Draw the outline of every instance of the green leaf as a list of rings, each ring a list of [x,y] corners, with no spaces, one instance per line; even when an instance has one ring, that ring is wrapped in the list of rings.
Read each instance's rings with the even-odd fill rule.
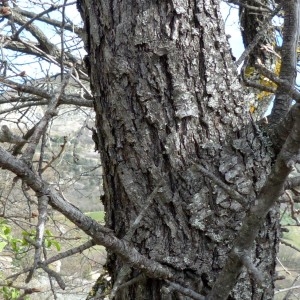
[[[5,235],[9,235],[11,232],[11,228],[9,226],[5,226],[6,228],[5,227],[3,231]]]
[[[23,239],[21,245],[24,246],[28,246],[29,244],[29,242],[27,240]]]
[[[50,248],[52,244],[51,240],[47,239],[45,239],[45,243],[44,241],[45,245],[45,247],[48,248]]]
[[[0,242],[0,251],[1,253],[7,244],[7,242]]]
[[[55,240],[52,240],[52,244],[56,247],[57,251],[60,251],[61,250],[61,246],[59,242]]]
[[[46,229],[45,232],[48,237],[52,237],[53,235],[49,229]]]
[[[30,235],[29,232],[25,231],[23,231],[22,234],[24,236],[29,236]]]

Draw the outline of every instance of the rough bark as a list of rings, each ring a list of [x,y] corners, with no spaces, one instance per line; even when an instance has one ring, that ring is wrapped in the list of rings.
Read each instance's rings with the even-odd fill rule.
[[[246,79],[265,87],[277,87],[269,84],[270,82],[256,70],[255,65],[258,61],[270,70],[271,70],[278,75],[280,64],[279,53],[276,57],[276,48],[277,44],[274,27],[272,23],[272,17],[274,17],[274,13],[272,11],[276,10],[274,1],[265,0],[261,1],[251,0],[245,0],[239,7],[241,32],[245,49],[247,49],[256,39],[259,34],[260,38],[248,57],[244,62],[245,72]],[[259,120],[264,116],[273,99],[273,93],[269,93],[256,88],[252,89],[249,88],[251,93],[255,95],[251,104],[251,110],[255,119]]]
[[[297,62],[297,50],[300,30],[299,32],[300,5],[299,1],[294,1],[290,0],[284,2],[284,7],[285,11],[284,22],[283,34],[284,38],[283,43],[281,49],[281,62],[280,79],[284,80],[294,86],[297,72],[296,68]],[[292,98],[288,95],[287,95],[282,86],[279,86],[278,90],[277,90],[272,111],[272,117],[275,122],[279,122],[288,112],[291,106],[292,102]]]
[[[161,186],[130,241],[142,254],[173,269],[175,280],[203,295],[208,295],[223,265],[244,218],[266,180],[272,161],[272,150],[267,139],[247,114],[247,99],[240,86],[227,43],[217,1],[213,0],[190,1],[107,1],[83,0],[78,4],[84,18],[88,39],[86,44],[88,52],[90,76],[95,99],[94,103],[97,114],[97,132],[99,148],[103,165],[105,195],[103,199],[106,212],[106,225],[112,229],[119,238],[123,238],[147,203],[149,196],[156,187]],[[260,288],[255,280],[245,271],[241,272],[229,299],[271,299],[273,294],[273,281],[278,238],[277,212],[274,208],[268,215],[252,250],[252,260],[263,276],[264,288]],[[172,291],[164,281],[148,277],[140,282],[124,287],[114,299],[187,299]],[[215,181],[199,172],[198,164],[219,178],[245,198],[248,204],[243,206],[234,197],[230,197]],[[124,262],[113,253],[109,253],[107,267],[114,283]],[[137,277],[141,272],[137,269],[132,269],[127,280]]]

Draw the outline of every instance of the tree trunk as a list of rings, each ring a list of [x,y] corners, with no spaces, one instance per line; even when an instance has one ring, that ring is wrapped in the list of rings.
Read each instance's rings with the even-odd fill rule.
[[[187,1],[111,1],[81,0],[79,7],[84,17],[87,34],[86,46],[88,51],[88,61],[97,117],[97,136],[103,167],[104,199],[107,226],[114,230],[118,238],[123,238],[143,208],[150,202],[149,195],[159,187],[154,199],[131,239],[135,247],[150,258],[173,268],[179,282],[203,295],[207,295],[223,265],[245,215],[262,187],[269,172],[272,161],[272,151],[266,138],[248,115],[247,99],[237,77],[226,38],[217,0]],[[278,239],[277,213],[275,209],[269,214],[253,249],[253,262],[265,278],[264,288],[259,288],[255,280],[245,270],[241,273],[229,299],[271,299],[273,294],[273,282]],[[172,291],[164,281],[152,277],[120,289],[115,299],[187,299]],[[247,204],[242,205],[226,193],[211,176],[206,176],[198,170],[200,165],[245,197]],[[107,267],[114,283],[124,262],[110,252]],[[139,275],[139,270],[130,270],[127,281]]]

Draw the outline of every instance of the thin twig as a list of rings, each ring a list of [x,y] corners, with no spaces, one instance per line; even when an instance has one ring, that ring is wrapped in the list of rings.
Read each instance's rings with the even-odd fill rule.
[[[250,257],[250,252],[245,252],[247,253],[239,253],[241,260],[246,268],[247,268],[249,275],[252,275],[253,278],[260,287],[262,287],[264,279],[262,274],[261,273],[254,265]]]
[[[50,289],[51,289],[54,300],[57,300],[58,299],[55,287],[54,286],[52,278],[50,274],[48,273],[47,273],[50,285]],[[47,260],[47,252],[45,247],[43,244],[43,249],[44,259]]]
[[[290,191],[285,191],[285,193],[289,199],[290,206],[291,212],[291,216],[294,221],[295,219],[295,221],[298,227],[300,224],[300,223],[296,216],[297,213],[299,213],[298,209],[296,212],[295,209],[293,197],[294,196],[290,195]]]
[[[74,255],[78,253],[82,253],[83,251],[88,249],[96,245],[94,241],[92,240],[90,240],[85,243],[77,247],[73,248],[72,248],[64,252],[58,254],[50,258],[45,261],[39,263],[38,268],[40,268],[42,264],[43,265],[47,266],[48,265],[55,262],[56,261],[61,260],[67,257]],[[26,268],[19,272],[11,275],[6,278],[6,280],[11,279],[16,280],[16,278],[23,274],[31,271],[33,267],[28,267],[30,268]]]
[[[287,94],[289,94],[295,101],[300,102],[300,93],[295,87],[295,86],[284,80],[280,79],[277,75],[266,68],[263,65],[256,63],[255,66],[260,72],[263,75],[275,83],[283,88]]]
[[[276,294],[292,290],[296,289],[300,289],[300,285],[296,286],[294,286],[287,288],[281,289],[277,291],[276,290],[274,294]]]
[[[281,243],[299,252],[300,252],[300,248],[297,247],[287,242],[281,238],[280,240],[280,244]]]
[[[282,300],[286,300],[290,299],[290,295],[291,295],[292,290],[291,288]],[[290,288],[294,287],[300,276],[300,274],[297,276],[296,277],[293,282]]]
[[[22,159],[27,162],[31,162],[31,161],[41,137],[45,131],[45,130],[53,116],[57,114],[56,109],[57,108],[60,97],[64,91],[69,81],[73,68],[71,68],[69,72],[61,84],[61,85],[57,92],[54,94],[49,102],[47,109],[43,117],[37,125],[34,131],[34,132],[28,142],[28,145],[22,156]]]
[[[149,208],[153,202],[154,199],[159,190],[163,185],[161,181],[154,189],[151,193],[147,198],[145,202],[146,203],[145,205],[133,223],[128,230],[123,239],[130,241],[136,229],[138,228],[141,221],[145,216],[149,209]],[[118,273],[117,278],[114,283],[113,287],[110,294],[110,299],[113,299],[118,291],[120,287],[125,281],[131,271],[131,267],[127,264],[126,264],[121,267],[121,268]]]
[[[35,254],[34,257],[33,267],[29,273],[25,281],[27,284],[32,279],[34,272],[36,269],[38,265],[41,260],[41,253],[44,236],[45,224],[47,220],[47,215],[48,197],[45,195],[41,195],[43,196],[38,197],[38,212],[39,210],[38,222],[36,228]]]
[[[287,269],[286,267],[285,269],[285,267],[281,262],[278,257],[276,259],[277,261],[281,266],[285,272],[289,275],[291,275],[291,274]]]
[[[186,288],[176,283],[172,282],[168,280],[165,280],[173,290],[175,290],[183,295],[190,297],[193,299],[200,300],[204,300],[207,299],[203,296],[188,288]]]
[[[64,136],[64,140],[63,144],[60,145],[61,148],[58,154],[52,157],[52,159],[42,168],[41,169],[41,173],[42,173],[53,164],[54,160],[55,161],[61,156],[65,149],[67,142],[67,138],[68,137]]]
[[[244,51],[237,61],[235,63],[236,67],[240,67],[239,66],[250,54],[257,45],[261,39],[265,36],[266,32],[267,29],[268,31],[268,26],[266,26],[280,10],[282,6],[282,4],[279,4],[275,10],[273,12],[266,20],[264,24],[262,24],[261,29],[254,38],[253,40]]]
[[[163,185],[162,180],[154,189],[151,193],[147,198],[145,202],[146,203],[145,205],[138,215],[133,223],[128,230],[123,239],[130,241],[135,231],[138,227],[141,221],[145,216],[149,209],[149,208],[153,202],[154,199],[159,190]]]
[[[244,206],[248,205],[248,201],[241,195],[240,194],[225,183],[215,175],[200,165],[196,165],[196,164],[192,166],[191,170],[193,170],[193,169],[200,172],[206,176],[210,179],[216,184],[220,187],[230,196]]]

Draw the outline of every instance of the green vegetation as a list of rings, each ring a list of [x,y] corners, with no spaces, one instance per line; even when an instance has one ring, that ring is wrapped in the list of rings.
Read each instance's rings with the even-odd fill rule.
[[[297,226],[287,226],[287,227],[289,231],[284,233],[283,238],[285,240],[296,247],[300,249],[300,238],[299,240],[300,234],[300,228]]]
[[[3,299],[6,300],[12,300],[19,299],[29,300],[29,298],[28,296],[24,296],[21,298],[20,298],[21,294],[20,290],[13,287],[5,287],[7,286],[0,288],[0,295],[2,295]]]
[[[104,223],[105,213],[104,211],[95,211],[93,212],[86,212],[85,214],[90,217],[99,222],[100,223]]]

